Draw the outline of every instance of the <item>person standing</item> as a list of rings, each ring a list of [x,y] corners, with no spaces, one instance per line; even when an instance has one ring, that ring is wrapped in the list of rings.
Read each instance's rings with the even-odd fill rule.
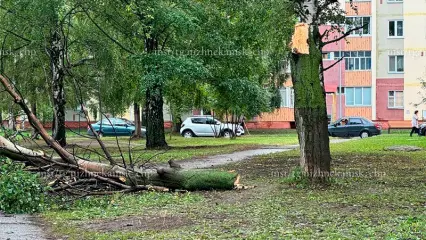
[[[415,110],[415,111],[412,117],[412,123],[411,121],[412,127],[412,131],[411,129],[410,137],[412,137],[412,135],[414,132],[418,133],[418,110]]]

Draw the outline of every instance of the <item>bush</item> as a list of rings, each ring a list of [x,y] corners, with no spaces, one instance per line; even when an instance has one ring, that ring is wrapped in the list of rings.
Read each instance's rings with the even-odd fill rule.
[[[45,197],[44,196],[45,189],[41,183],[40,178],[38,175],[24,171],[24,164],[18,164],[4,158],[0,160],[0,210],[1,210],[7,213],[32,213],[42,211]]]

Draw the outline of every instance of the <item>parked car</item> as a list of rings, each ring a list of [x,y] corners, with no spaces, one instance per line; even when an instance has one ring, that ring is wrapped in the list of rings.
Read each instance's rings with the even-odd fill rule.
[[[361,117],[343,117],[328,126],[328,130],[329,136],[336,137],[352,137],[359,136],[363,138],[381,134],[381,126],[365,118]]]
[[[135,129],[135,124],[131,121],[126,119],[120,118],[108,118],[91,125],[93,128],[95,132],[97,132],[100,137],[107,136],[130,136],[134,134],[136,127]],[[146,135],[146,128],[142,127],[141,129],[142,133],[142,136],[145,137]],[[91,130],[89,126],[88,125],[87,132],[88,134],[93,136],[94,134]]]
[[[422,123],[421,125],[420,123],[419,130],[419,135],[426,136],[426,123]]]
[[[209,137],[220,136],[229,137],[233,136],[234,132],[238,136],[244,135],[244,130],[242,126],[238,124],[222,123],[218,120],[210,116],[194,116],[188,118],[183,122],[181,126],[180,133],[182,136],[187,138],[199,136],[202,137]]]

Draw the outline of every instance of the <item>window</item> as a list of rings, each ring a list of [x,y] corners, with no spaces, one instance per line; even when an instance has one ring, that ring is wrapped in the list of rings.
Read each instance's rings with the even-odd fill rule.
[[[341,88],[341,91],[343,95],[345,92],[345,87],[341,87],[338,86],[337,89],[336,93],[339,94],[340,94],[340,88]]]
[[[349,123],[349,125],[363,125],[363,123],[361,119],[359,118],[350,118]]]
[[[215,125],[215,124],[219,124],[219,123],[216,119],[212,118],[207,118],[206,120],[206,124]]]
[[[353,51],[349,52],[341,52],[341,53],[345,58],[345,69],[348,70],[354,71],[359,70],[371,70],[371,51]],[[341,58],[340,53],[340,52],[334,52],[334,60],[338,60]]]
[[[398,55],[400,56],[389,56],[389,72],[394,73],[403,73],[404,71],[404,56],[402,55]]]
[[[389,21],[389,32],[388,36],[391,37],[403,37],[404,32],[403,29],[403,21],[401,20],[391,20],[393,21]]]
[[[404,102],[403,95],[403,91],[389,91],[388,94],[388,107],[391,108],[403,108]]]
[[[111,125],[112,122],[114,122],[109,119],[103,119],[102,122],[98,122],[98,124],[107,125]]]
[[[281,101],[281,107],[286,107],[293,108],[294,106],[294,89],[290,87],[284,87],[280,89]]]
[[[113,125],[118,126],[126,126],[127,125],[126,122],[120,119],[115,119],[113,122],[112,120],[113,124]]]
[[[346,25],[346,31],[359,27],[363,26],[362,28],[351,32],[350,35],[366,35],[370,34],[371,17],[347,17],[346,20],[347,24]]]
[[[194,118],[190,121],[192,121],[192,123],[197,124],[206,124],[206,118]]]
[[[322,56],[323,60],[333,60],[332,53],[330,52],[325,52],[321,54],[323,55]]]
[[[346,87],[345,90],[346,106],[371,106],[371,88],[369,87],[354,87],[356,88],[350,87]]]

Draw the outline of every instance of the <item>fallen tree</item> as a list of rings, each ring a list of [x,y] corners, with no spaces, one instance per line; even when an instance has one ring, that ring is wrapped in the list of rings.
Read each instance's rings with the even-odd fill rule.
[[[49,185],[53,191],[67,191],[71,193],[82,195],[101,194],[108,194],[116,192],[131,192],[145,190],[167,191],[176,189],[187,190],[201,190],[242,188],[239,182],[239,175],[236,173],[212,170],[187,170],[175,167],[173,162],[169,162],[170,167],[154,167],[150,168],[145,166],[134,167],[134,164],[126,164],[123,156],[121,165],[113,158],[95,131],[95,137],[102,149],[104,158],[109,163],[95,162],[72,153],[62,146],[49,135],[40,122],[27,105],[17,89],[11,83],[7,77],[0,75],[0,81],[6,91],[26,114],[31,125],[40,135],[47,145],[54,151],[50,155],[45,152],[30,149],[20,146],[5,138],[0,136],[0,155],[7,157],[13,161],[24,163],[29,171],[35,171],[47,174],[48,177],[53,178]],[[87,117],[87,111],[82,104],[83,110]],[[91,121],[87,118],[88,123]]]

